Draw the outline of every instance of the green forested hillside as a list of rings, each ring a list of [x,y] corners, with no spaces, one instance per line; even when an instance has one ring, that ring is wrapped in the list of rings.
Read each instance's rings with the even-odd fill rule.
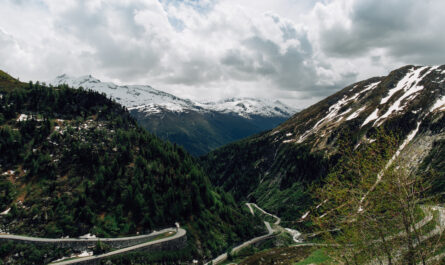
[[[331,161],[318,152],[312,153],[308,145],[282,146],[267,139],[264,134],[234,143],[210,153],[202,159],[204,167],[210,174],[213,183],[232,193],[237,200],[244,200],[261,203],[261,205],[288,220],[297,219],[312,203],[312,198],[308,185],[321,180],[327,173]],[[281,180],[277,182],[277,178]]]
[[[445,66],[437,67],[421,67],[407,66],[396,70],[385,77],[376,77],[353,84],[298,113],[275,129],[220,148],[201,158],[201,162],[214,184],[232,193],[237,200],[257,202],[260,206],[288,220],[298,220],[314,204],[312,188],[318,186],[334,169],[339,167],[347,147],[352,148],[358,152],[375,141],[380,133],[394,136],[397,140],[397,145],[402,149],[409,144],[416,146],[408,150],[398,150],[401,157],[405,157],[404,166],[415,170],[423,161],[423,169],[434,170],[443,176],[443,142],[445,113],[439,107],[445,91],[443,85],[443,73]],[[443,191],[443,183],[439,180],[435,187],[437,191]],[[385,154],[389,161],[396,152]],[[363,159],[375,159],[377,153]],[[389,152],[387,148],[381,152]]]
[[[262,226],[259,221],[246,218],[229,194],[214,189],[203,171],[183,149],[159,139],[140,128],[126,110],[103,95],[90,91],[71,89],[65,86],[54,88],[38,84],[24,84],[1,72],[0,79],[0,212],[7,211],[0,218],[0,229],[9,233],[51,237],[78,236],[89,233],[104,237],[113,237],[147,232],[154,229],[173,226],[174,222],[179,222],[188,229],[189,257],[207,257],[221,252],[233,244],[258,233]]]
[[[444,182],[445,126],[445,66],[406,66],[391,72],[387,77],[376,77],[353,84],[298,113],[274,129],[218,149],[201,158],[202,164],[214,184],[233,194],[236,200],[254,202],[267,211],[281,218],[280,226],[294,228],[307,235],[301,239],[307,242],[325,242],[331,259],[337,259],[331,264],[387,264],[418,264],[429,259],[443,260],[445,227],[442,220],[445,210],[443,206],[445,187]],[[289,257],[299,251],[295,248],[289,251]],[[273,249],[269,253],[274,256],[281,249]],[[253,258],[266,257],[260,253]],[[429,261],[423,264],[437,264]]]
[[[180,113],[165,111],[158,114],[147,115],[137,109],[129,111],[137,120],[140,125],[162,139],[168,140],[183,146],[191,155],[198,156],[204,155],[213,150],[224,145],[272,128],[285,121],[286,117],[265,117],[257,115],[252,115],[248,118],[243,117],[236,114],[213,112],[196,112],[192,111]]]

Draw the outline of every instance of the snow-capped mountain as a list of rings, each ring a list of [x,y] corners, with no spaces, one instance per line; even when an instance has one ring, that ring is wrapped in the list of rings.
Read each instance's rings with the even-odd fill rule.
[[[391,72],[387,77],[375,77],[352,85],[301,112],[290,119],[271,133],[275,134],[289,130],[282,140],[291,143],[315,142],[314,149],[324,149],[335,145],[335,134],[342,128],[346,126],[353,130],[365,132],[374,128],[391,126],[398,120],[403,120],[398,129],[402,131],[405,137],[414,138],[420,129],[428,125],[432,116],[438,115],[443,116],[445,109],[445,66],[408,66]],[[366,137],[357,139],[359,144],[366,142]],[[309,113],[314,114],[309,117]]]
[[[311,184],[322,183],[325,178],[346,163],[351,156],[371,164],[375,164],[379,153],[384,157],[383,167],[375,171],[376,178],[393,165],[405,168],[414,174],[429,174],[428,169],[443,177],[445,173],[445,107],[445,65],[441,66],[407,66],[393,71],[387,76],[371,78],[351,85],[315,104],[299,112],[275,128],[251,138],[214,151],[202,159],[205,166],[214,183],[231,192],[235,197],[257,202],[260,205],[266,205],[266,210],[286,216],[292,221],[307,215],[310,200],[311,194],[305,194],[303,190],[310,190]],[[445,183],[442,178],[438,184],[434,184],[434,191],[445,192]],[[354,172],[350,177],[360,177]],[[370,185],[377,181],[371,178]]]
[[[277,100],[273,101],[264,99],[246,98],[231,98],[213,102],[209,102],[195,103],[204,109],[209,110],[216,111],[224,113],[235,113],[241,116],[248,118],[253,115],[263,116],[270,117],[289,117],[297,111]]]
[[[71,87],[76,88],[82,87],[103,93],[110,97],[129,109],[139,109],[143,110],[147,113],[158,113],[164,109],[177,112],[181,112],[189,110],[197,110],[194,103],[189,100],[179,98],[167,93],[155,89],[147,85],[129,85],[119,86],[113,83],[107,82],[102,82],[90,75],[77,77],[71,77],[65,74],[58,76],[49,83],[54,86],[65,84]]]
[[[147,114],[155,114],[164,111],[181,112],[196,111],[207,112],[214,111],[224,113],[231,113],[239,115],[246,118],[249,118],[254,115],[269,117],[289,117],[296,112],[296,110],[278,101],[250,98],[232,98],[219,101],[209,102],[195,102],[187,99],[183,99],[167,93],[155,89],[147,85],[125,85],[121,86],[108,82],[102,82],[90,75],[78,77],[72,77],[62,74],[49,83],[54,86],[65,84],[71,87],[77,88],[82,87],[104,93],[126,107],[130,110],[137,109]]]
[[[102,82],[90,75],[78,77],[71,77],[64,74],[55,78],[50,84],[56,86],[65,84],[71,87],[77,88],[81,87],[104,93],[127,108],[142,126],[160,137],[182,145],[191,153],[195,155],[202,155],[215,148],[233,141],[273,128],[294,114],[296,110],[278,101],[250,98],[233,98],[212,102],[197,102],[180,98],[153,88],[147,85],[125,85],[121,86],[107,82]]]

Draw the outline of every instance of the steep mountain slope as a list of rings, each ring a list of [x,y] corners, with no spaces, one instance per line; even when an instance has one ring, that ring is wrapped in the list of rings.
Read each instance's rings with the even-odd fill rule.
[[[297,111],[278,101],[272,101],[249,98],[234,98],[213,102],[195,102],[186,99],[182,99],[170,94],[155,89],[149,86],[130,85],[126,86],[118,86],[112,83],[103,82],[91,76],[84,76],[75,78],[65,75],[61,75],[49,83],[55,86],[65,84],[75,88],[81,87],[103,93],[125,106],[143,127],[160,137],[183,146],[191,153],[195,155],[202,155],[218,147],[228,143],[274,127],[284,121]]]
[[[209,257],[225,250],[230,246],[261,231],[254,228],[256,223],[262,230],[262,224],[257,220],[245,217],[229,195],[215,190],[195,160],[181,148],[165,142],[150,134],[140,127],[123,107],[96,92],[62,86],[51,88],[36,84],[21,83],[0,71],[0,232],[51,237],[75,237],[89,233],[104,237],[135,234],[169,226],[179,221],[188,231],[189,247],[186,251],[186,259]]]
[[[398,139],[396,152],[385,154],[389,162],[395,159],[401,159],[405,165],[415,172],[420,166],[425,170],[435,170],[444,175],[443,161],[445,132],[445,66],[425,67],[407,66],[391,72],[387,77],[375,77],[349,86],[335,94],[295,115],[275,129],[224,147],[210,153],[201,160],[214,183],[233,193],[236,199],[241,200],[257,201],[259,205],[271,212],[278,213],[285,220],[298,220],[314,202],[308,187],[321,182],[337,165],[344,154],[344,148],[349,146],[358,151],[363,147],[372,144],[382,146],[383,142],[377,136],[382,133],[393,135]],[[383,147],[379,152],[386,152]]]

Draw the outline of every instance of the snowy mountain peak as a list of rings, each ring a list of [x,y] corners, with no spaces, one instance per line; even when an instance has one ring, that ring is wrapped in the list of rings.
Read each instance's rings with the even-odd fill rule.
[[[218,101],[206,102],[195,102],[188,99],[183,99],[167,93],[155,89],[147,85],[127,85],[121,86],[108,82],[102,82],[91,75],[77,77],[73,77],[63,74],[56,77],[50,84],[54,86],[65,84],[71,87],[77,88],[81,87],[104,93],[126,107],[130,110],[137,109],[147,115],[162,113],[162,111],[183,112],[195,111],[200,112],[211,112],[213,111],[225,113],[232,113],[247,118],[254,116],[277,117],[289,117],[294,114],[296,110],[278,101],[252,98],[229,98]]]
[[[150,86],[146,85],[129,85],[119,86],[110,82],[102,82],[90,75],[75,77],[71,77],[65,74],[57,77],[53,81],[49,82],[54,86],[65,84],[71,87],[77,88],[81,87],[104,93],[129,109],[137,109],[142,110],[148,114],[158,113],[165,109],[176,112],[180,112],[195,109],[192,102],[188,100],[184,100],[167,93],[154,89]]]
[[[361,130],[365,131],[385,125],[395,127],[398,122],[404,129],[409,128],[413,130],[436,114],[440,116],[445,109],[445,65],[441,66],[408,66],[395,70],[385,77],[377,77],[356,83],[346,88],[318,103],[302,111],[284,123],[279,130],[274,130],[271,134],[282,132],[290,135],[283,138],[283,142],[290,143],[316,142],[319,149],[323,148],[332,143],[335,136],[342,128],[350,126],[355,130]]]
[[[236,113],[244,117],[249,117],[253,115],[266,116],[272,116],[283,117],[290,116],[297,111],[284,104],[279,101],[274,101],[265,99],[251,98],[230,98],[221,100],[214,102],[206,102],[198,103],[202,108],[215,111],[226,113]]]

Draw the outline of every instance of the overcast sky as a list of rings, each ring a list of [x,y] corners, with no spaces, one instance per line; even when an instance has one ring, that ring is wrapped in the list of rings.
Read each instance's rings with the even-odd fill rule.
[[[104,81],[110,81],[120,84],[148,84],[181,97],[196,99],[218,99],[226,97],[250,96],[278,99],[299,108],[315,102],[356,81],[379,75],[385,75],[391,70],[407,64],[427,65],[445,64],[445,0],[188,0],[0,0],[0,68],[23,81],[34,80],[48,81],[63,73],[75,76],[90,74]]]

